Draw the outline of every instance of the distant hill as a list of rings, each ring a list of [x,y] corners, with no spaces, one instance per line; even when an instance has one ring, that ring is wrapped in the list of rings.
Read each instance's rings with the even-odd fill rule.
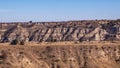
[[[81,41],[79,42],[88,41],[116,41],[120,40],[120,21],[119,19],[117,20],[89,20],[73,21],[57,22],[34,22],[30,23],[25,22],[24,24],[24,22],[18,23],[20,22],[16,23],[0,23],[0,41],[3,42],[10,42],[16,39],[21,40],[23,40],[27,42],[32,42],[30,41],[39,42],[50,42],[67,41]]]

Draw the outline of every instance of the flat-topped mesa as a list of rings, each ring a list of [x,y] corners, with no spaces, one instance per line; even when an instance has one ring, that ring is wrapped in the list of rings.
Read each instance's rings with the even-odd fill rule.
[[[120,21],[118,20],[84,20],[80,21],[74,21],[58,22],[46,22],[38,23],[40,22],[32,23],[0,23],[0,41],[3,42],[11,42],[16,39],[24,41],[32,42],[30,41],[39,42],[50,42],[67,41],[80,41],[78,42],[87,41],[111,41],[115,40],[116,41],[120,40]]]

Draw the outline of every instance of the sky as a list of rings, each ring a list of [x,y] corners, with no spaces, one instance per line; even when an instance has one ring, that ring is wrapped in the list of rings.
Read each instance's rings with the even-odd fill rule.
[[[120,17],[120,0],[0,0],[0,22],[26,22],[31,20],[35,22],[39,22],[52,21],[61,21],[78,20],[87,20],[104,19],[119,19]]]

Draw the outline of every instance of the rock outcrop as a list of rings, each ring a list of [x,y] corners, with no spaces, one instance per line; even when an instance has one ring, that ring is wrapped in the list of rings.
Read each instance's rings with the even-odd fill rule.
[[[83,20],[81,21],[77,21],[57,22],[48,22],[20,23],[0,23],[0,49],[0,68],[120,68],[120,46],[118,41],[120,41],[120,20]],[[83,44],[66,44],[66,42],[71,43],[69,42],[74,42],[78,43],[83,42]],[[107,41],[115,41],[118,43],[101,43],[102,41],[106,42]],[[6,46],[10,44],[7,43],[16,44],[18,44],[18,46]],[[30,42],[25,46],[19,46],[20,44],[24,45],[25,43],[23,42]],[[94,44],[90,42],[91,41],[99,41],[99,42]],[[84,41],[89,42],[88,44],[84,44]],[[65,45],[59,45],[63,43],[64,43],[65,41]],[[52,42],[58,42],[56,43],[50,43]],[[42,43],[38,43],[39,42],[43,42],[43,45]]]
[[[0,38],[1,42],[10,42],[15,39],[23,40],[27,42],[32,42],[30,41],[39,42],[49,42],[66,41],[82,41],[80,42],[85,41],[107,41],[116,40],[116,41],[120,40],[120,21],[118,20],[85,20],[81,21],[76,21],[60,22],[42,22],[38,23],[40,22],[34,23],[0,23],[1,26],[0,27],[1,28],[0,31]]]

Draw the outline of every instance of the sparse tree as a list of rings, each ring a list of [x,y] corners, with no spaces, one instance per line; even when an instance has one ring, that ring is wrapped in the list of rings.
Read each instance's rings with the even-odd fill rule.
[[[32,21],[29,21],[29,23],[32,23]]]

